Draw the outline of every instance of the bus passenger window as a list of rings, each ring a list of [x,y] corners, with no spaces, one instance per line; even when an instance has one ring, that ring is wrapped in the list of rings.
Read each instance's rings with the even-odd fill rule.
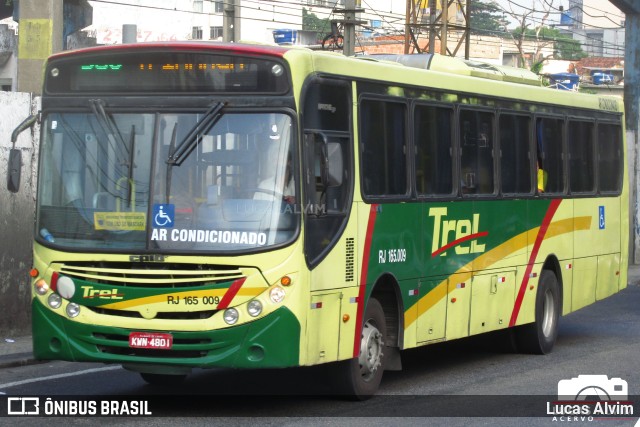
[[[493,119],[493,113],[478,111],[462,110],[460,114],[460,139],[461,158],[460,181],[463,194],[494,194]]]
[[[392,196],[405,195],[407,191],[407,172],[405,128],[406,122],[406,107],[405,103],[374,100],[363,100],[361,104],[360,117],[360,136],[362,171],[362,183],[364,194],[371,196]]]
[[[546,173],[547,179],[545,194],[556,194],[564,192],[564,172],[563,137],[564,121],[560,119],[542,118],[538,118],[536,124],[536,133],[537,157],[538,167],[542,169]]]
[[[623,172],[622,161],[623,155],[621,127],[616,124],[601,124],[598,125],[598,185],[600,192],[606,193],[609,192],[620,192],[622,185],[622,170]]]
[[[531,194],[531,162],[529,138],[530,132],[530,118],[525,116],[506,114],[501,114],[499,118],[499,133],[500,155],[501,179],[501,192],[507,194]]]
[[[569,158],[570,188],[573,193],[578,193],[593,192],[595,189],[595,169],[594,158],[595,154],[594,149],[593,131],[594,125],[592,122],[580,121],[570,121],[568,129],[568,138]]]
[[[453,168],[452,145],[452,109],[429,106],[417,106],[415,110],[415,137],[416,187],[419,195],[451,195],[453,191]]]

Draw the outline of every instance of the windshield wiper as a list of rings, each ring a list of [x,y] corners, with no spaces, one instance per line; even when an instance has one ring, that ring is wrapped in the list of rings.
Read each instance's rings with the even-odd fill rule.
[[[127,179],[127,195],[126,197],[127,207],[131,207],[133,192],[133,170],[135,166],[134,162],[135,150],[134,152],[135,136],[135,125],[132,125],[131,136],[130,134],[129,144],[126,143],[117,125],[111,116],[107,114],[104,108],[105,102],[100,99],[91,99],[89,101],[92,112],[98,118],[98,122],[107,135],[113,135],[119,147],[124,147],[125,152],[123,158],[118,160],[120,164],[128,168]]]
[[[195,147],[203,135],[207,133],[223,115],[221,111],[225,104],[220,102],[211,106],[204,115],[201,121],[197,122],[184,138],[176,145],[170,148],[169,156],[166,162],[169,166],[180,166],[181,164],[188,156]]]
[[[166,201],[165,203],[169,204],[170,202],[171,185],[172,179],[173,164],[167,161],[167,168],[165,176],[166,181],[165,184],[165,193]],[[177,130],[177,122],[173,127],[171,139],[169,147],[170,159],[172,154],[175,150]]]
[[[130,140],[129,147],[130,151],[128,173],[127,207],[131,207],[132,198],[133,194],[133,170],[135,166],[134,162],[135,160],[134,155],[135,157],[135,125],[132,125],[130,136]]]
[[[129,147],[125,143],[124,139],[113,119],[108,115],[104,109],[104,101],[100,99],[91,99],[89,101],[91,109],[95,116],[98,118],[98,122],[108,136],[109,134],[113,135],[120,147],[124,147],[128,154]]]

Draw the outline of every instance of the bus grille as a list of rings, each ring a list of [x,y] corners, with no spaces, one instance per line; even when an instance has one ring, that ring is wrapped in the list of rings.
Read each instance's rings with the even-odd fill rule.
[[[58,269],[60,273],[76,279],[91,281],[97,283],[118,286],[129,286],[155,288],[159,289],[201,286],[231,281],[241,278],[243,274],[239,267],[212,265],[173,263],[146,263],[108,262],[77,262],[61,264]]]
[[[219,310],[208,310],[204,311],[184,312],[158,312],[153,319],[178,320],[198,320],[207,319],[213,316]],[[94,312],[104,315],[142,319],[144,318],[139,311],[120,310],[108,309],[98,307],[85,307]]]

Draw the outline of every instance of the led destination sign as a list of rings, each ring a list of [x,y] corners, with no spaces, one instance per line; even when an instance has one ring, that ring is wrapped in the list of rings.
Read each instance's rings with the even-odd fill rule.
[[[288,77],[283,64],[275,60],[227,55],[185,52],[132,52],[118,53],[112,52],[108,55],[95,55],[83,57],[61,58],[52,61],[48,64],[45,87],[48,93],[141,93],[210,92],[285,93],[288,88]]]

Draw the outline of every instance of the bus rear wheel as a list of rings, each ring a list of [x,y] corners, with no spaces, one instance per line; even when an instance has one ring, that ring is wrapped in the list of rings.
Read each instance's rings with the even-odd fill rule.
[[[333,379],[340,395],[356,400],[366,400],[375,394],[379,387],[385,367],[384,347],[386,335],[386,322],[382,305],[374,298],[370,298],[364,316],[358,357],[340,362],[336,366]]]
[[[524,325],[516,328],[515,335],[517,347],[520,352],[536,354],[547,354],[551,352],[555,343],[557,336],[558,326],[561,310],[561,304],[559,284],[555,274],[549,270],[543,270],[540,277],[536,296],[535,313],[535,323]]]

